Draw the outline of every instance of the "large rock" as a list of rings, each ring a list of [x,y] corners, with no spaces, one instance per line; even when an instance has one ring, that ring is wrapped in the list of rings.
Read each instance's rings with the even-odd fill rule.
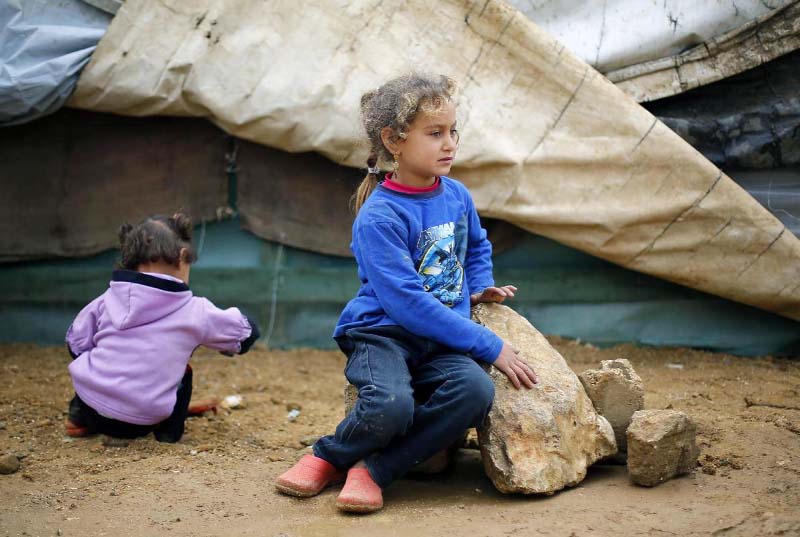
[[[496,304],[481,304],[472,309],[473,319],[489,328],[519,351],[519,355],[534,367],[540,382],[532,389],[515,390],[504,374],[492,366],[488,370],[495,384],[496,392],[493,407],[483,427],[477,431],[486,472],[498,490],[505,493],[551,494],[565,487],[576,485],[584,479],[588,466],[600,459],[615,454],[617,449],[613,430],[608,421],[596,412],[577,376],[571,371],[563,358],[528,321],[508,307]]]
[[[613,428],[619,452],[614,456],[614,460],[625,463],[627,455],[627,447],[626,432],[634,412],[642,410],[644,406],[644,392],[641,379],[636,373],[627,359],[603,360],[600,369],[588,370],[581,373],[579,378],[598,413],[607,419]]]
[[[643,410],[634,413],[632,421],[627,431],[628,453],[628,469],[631,480],[637,484],[645,486],[655,486],[677,475],[690,473],[695,468],[699,452],[695,442],[696,426],[685,413],[673,410]]]

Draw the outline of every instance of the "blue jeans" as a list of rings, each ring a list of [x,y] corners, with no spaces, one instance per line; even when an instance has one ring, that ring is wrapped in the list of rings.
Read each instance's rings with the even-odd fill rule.
[[[494,385],[488,375],[474,359],[432,341],[416,336],[396,325],[348,330],[337,342],[348,358],[344,375],[358,390],[358,398],[353,409],[337,427],[334,434],[319,439],[312,448],[316,456],[324,459],[340,470],[345,470],[363,458],[374,481],[383,489],[419,463],[458,440],[467,428],[479,426],[490,410],[494,396]],[[415,407],[415,399],[421,403]]]

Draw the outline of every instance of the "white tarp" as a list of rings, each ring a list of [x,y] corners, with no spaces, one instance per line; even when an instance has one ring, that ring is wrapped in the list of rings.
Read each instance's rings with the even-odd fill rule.
[[[582,59],[597,69],[639,102],[655,100],[673,95],[732,76],[800,48],[800,0],[737,0],[705,2],[686,0],[643,1],[639,0],[603,0],[602,4],[595,0],[511,0],[512,4]]]
[[[567,45],[570,51],[599,71],[604,73],[633,65],[676,55],[720,35],[740,27],[795,0],[723,0],[707,1],[687,0],[601,0],[509,0],[509,2],[557,40]]]
[[[393,76],[413,69],[446,73],[462,83],[459,113],[463,141],[454,175],[469,185],[480,211],[624,266],[800,320],[800,241],[760,204],[642,107],[513,8],[496,1],[391,2],[367,0],[341,2],[230,0],[129,0],[120,10],[82,76],[71,104],[82,108],[133,115],[165,114],[205,116],[233,134],[288,151],[316,151],[349,166],[364,167],[366,158],[358,122],[359,95]]]
[[[657,100],[733,76],[768,62],[800,48],[800,0],[796,0],[730,31],[710,39],[679,54],[626,67],[606,73],[606,77],[639,102]]]

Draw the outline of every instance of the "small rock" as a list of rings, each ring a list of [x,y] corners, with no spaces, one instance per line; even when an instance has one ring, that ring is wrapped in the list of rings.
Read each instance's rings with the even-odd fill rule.
[[[196,455],[198,454],[198,450],[194,449],[193,449],[189,451],[190,455]]]
[[[581,382],[598,413],[607,419],[613,428],[619,451],[611,458],[616,461],[624,463],[627,457],[627,447],[626,432],[634,412],[642,410],[644,406],[644,392],[641,379],[635,371],[627,359],[603,360],[600,369],[583,371],[579,376]]]
[[[309,436],[302,437],[299,441],[300,444],[304,446],[310,446],[312,445],[320,438],[319,435],[307,435]]]
[[[300,415],[300,410],[296,409],[293,409],[288,412],[287,416],[287,420],[294,422]]]
[[[358,391],[356,387],[350,383],[346,383],[344,390],[344,415],[347,416],[351,412],[355,405],[358,397]]]
[[[709,475],[715,475],[716,473],[716,467],[703,465],[701,468],[702,473]]]
[[[633,483],[645,486],[655,486],[677,475],[691,473],[697,464],[699,452],[695,442],[696,426],[684,412],[671,410],[644,410],[634,413],[631,424],[627,431],[628,453],[628,471]]]
[[[773,485],[767,488],[767,493],[772,494],[783,494],[787,492],[790,488],[789,484],[783,483],[778,483],[780,484]]]
[[[297,410],[298,411],[302,410],[302,406],[300,404],[291,402],[285,405],[287,411]]]
[[[476,429],[469,429],[466,436],[463,447],[464,449],[479,450],[480,448]]]
[[[450,449],[441,450],[422,462],[417,464],[412,468],[411,472],[426,475],[432,475],[440,473],[444,471],[448,468],[455,457],[455,452],[451,450],[457,451],[458,448],[451,446]]]
[[[242,396],[237,394],[226,396],[221,403],[222,408],[230,409],[241,409],[246,408],[246,404]]]
[[[0,457],[0,474],[12,474],[18,471],[20,467],[20,461],[14,454],[10,454]]]
[[[4,430],[6,429],[6,425],[5,422],[0,422],[0,430]]]
[[[123,438],[117,438],[109,436],[103,435],[101,442],[103,446],[117,448],[123,448],[129,446],[131,440]]]
[[[680,370],[684,369],[684,364],[678,363],[667,363],[666,366],[667,368],[672,369]]]

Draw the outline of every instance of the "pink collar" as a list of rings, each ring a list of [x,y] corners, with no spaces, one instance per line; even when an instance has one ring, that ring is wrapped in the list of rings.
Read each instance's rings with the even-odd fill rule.
[[[417,194],[430,192],[436,189],[439,185],[440,181],[440,177],[436,177],[434,182],[431,186],[425,187],[415,187],[402,184],[394,181],[390,178],[393,174],[387,173],[384,180],[381,184],[386,188],[395,191],[408,194]]]

